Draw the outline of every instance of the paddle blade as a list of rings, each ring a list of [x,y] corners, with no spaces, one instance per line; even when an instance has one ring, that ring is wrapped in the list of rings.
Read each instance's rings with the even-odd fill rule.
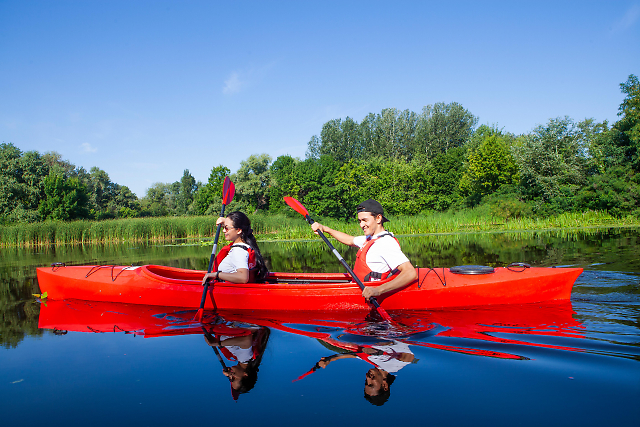
[[[232,201],[235,194],[235,186],[228,176],[226,176],[223,185],[223,205],[227,205]]]
[[[378,305],[377,310],[378,312],[385,321],[391,324],[393,324],[394,323],[391,317],[383,308]]]
[[[291,381],[294,382],[298,381],[313,373],[316,371],[316,367],[313,368],[307,372],[303,374],[297,378]]]
[[[194,317],[194,321],[196,321],[200,322],[202,319],[204,311],[201,307],[197,312],[195,316]]]
[[[291,207],[291,208],[305,217],[308,215],[308,212],[304,206],[294,198],[285,195],[284,199],[285,203]]]

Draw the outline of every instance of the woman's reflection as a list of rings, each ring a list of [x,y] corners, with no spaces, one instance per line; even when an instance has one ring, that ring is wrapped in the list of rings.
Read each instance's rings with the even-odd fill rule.
[[[242,327],[223,325],[214,325],[211,331],[205,330],[205,340],[215,351],[223,367],[223,373],[230,381],[233,400],[237,400],[240,394],[249,392],[256,385],[260,364],[271,332],[267,327],[253,326]],[[236,362],[234,366],[227,367],[222,358],[220,352],[229,362]]]

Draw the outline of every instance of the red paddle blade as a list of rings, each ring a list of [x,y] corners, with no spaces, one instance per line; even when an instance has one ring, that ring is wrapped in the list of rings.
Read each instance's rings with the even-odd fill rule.
[[[304,206],[294,198],[285,195],[284,199],[285,203],[291,207],[291,208],[305,217],[308,215],[308,212]]]
[[[390,323],[393,323],[393,321],[389,314],[381,307],[378,307],[377,310],[378,312],[384,320]]]
[[[227,205],[232,201],[235,194],[235,185],[231,181],[228,176],[226,176],[223,185],[223,205]]]
[[[292,380],[292,382],[294,382],[298,381],[315,372],[315,369],[312,369],[307,372],[303,374],[296,379]]]

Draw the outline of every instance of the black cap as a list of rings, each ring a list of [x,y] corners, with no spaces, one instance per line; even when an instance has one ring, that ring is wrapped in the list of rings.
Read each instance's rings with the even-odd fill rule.
[[[389,221],[384,215],[384,209],[380,203],[372,199],[368,199],[360,203],[357,207],[357,213],[364,212],[370,212],[375,216],[379,214],[382,215],[382,223]]]

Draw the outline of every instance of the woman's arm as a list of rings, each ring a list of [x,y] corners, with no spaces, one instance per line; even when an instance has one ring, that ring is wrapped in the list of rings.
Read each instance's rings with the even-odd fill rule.
[[[204,275],[202,284],[204,285],[207,279],[214,280],[218,280],[225,281],[233,283],[248,283],[249,279],[249,269],[239,268],[236,272],[232,273],[218,272],[214,272],[208,273]]]

